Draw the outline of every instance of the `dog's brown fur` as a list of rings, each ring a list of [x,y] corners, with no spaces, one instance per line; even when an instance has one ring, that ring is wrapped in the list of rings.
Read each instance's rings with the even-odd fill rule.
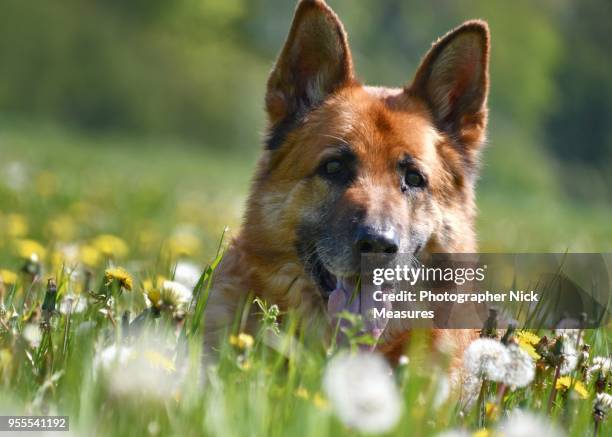
[[[302,229],[317,221],[342,236],[355,210],[368,219],[390,221],[404,237],[399,248],[424,254],[436,252],[473,252],[477,250],[473,227],[475,213],[474,186],[478,168],[478,153],[485,136],[487,113],[489,34],[487,24],[481,21],[466,22],[433,44],[409,86],[395,89],[364,86],[356,80],[346,34],[337,16],[322,0],[306,0],[299,3],[287,41],[269,78],[266,105],[269,121],[266,147],[260,159],[253,183],[241,232],[232,242],[217,272],[207,311],[207,333],[214,335],[230,325],[239,304],[247,293],[253,293],[287,311],[293,311],[309,319],[325,311],[325,305],[317,284],[307,270],[298,247],[305,237]],[[321,163],[337,152],[339,146],[349,147],[357,168],[349,183],[339,189],[317,173]],[[400,189],[397,162],[405,158],[427,179],[426,187],[412,190]],[[389,328],[384,335],[381,350],[389,355],[397,355],[410,334]],[[437,331],[432,335],[460,346],[473,336],[464,331]],[[333,243],[341,246],[350,240],[345,235]]]

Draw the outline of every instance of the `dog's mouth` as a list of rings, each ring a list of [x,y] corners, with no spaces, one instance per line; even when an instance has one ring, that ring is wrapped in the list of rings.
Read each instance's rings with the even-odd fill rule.
[[[375,341],[379,339],[386,325],[387,319],[379,314],[382,308],[388,309],[388,302],[375,301],[371,292],[367,291],[361,286],[358,273],[343,276],[332,273],[323,263],[318,257],[312,265],[312,274],[318,284],[319,290],[326,304],[328,318],[333,327],[343,327],[349,323],[342,315],[343,311],[361,316],[365,332],[371,335]],[[337,341],[344,341],[341,331]]]

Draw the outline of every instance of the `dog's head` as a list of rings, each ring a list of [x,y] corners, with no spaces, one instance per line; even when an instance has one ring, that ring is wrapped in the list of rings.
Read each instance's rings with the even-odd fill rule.
[[[269,119],[266,146],[249,204],[248,220],[259,235],[253,237],[273,252],[280,254],[292,250],[325,298],[340,287],[344,288],[359,271],[361,254],[374,252],[419,254],[424,251],[473,251],[473,188],[478,165],[478,152],[485,135],[487,112],[489,35],[487,25],[480,21],[467,22],[438,40],[427,53],[409,86],[396,89],[364,86],[356,80],[346,34],[337,16],[322,0],[300,1],[287,40],[269,78],[266,99],[266,108]]]

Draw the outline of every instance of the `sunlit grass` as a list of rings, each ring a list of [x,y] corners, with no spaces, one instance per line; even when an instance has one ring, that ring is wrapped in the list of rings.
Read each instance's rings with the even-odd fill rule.
[[[340,352],[315,338],[303,338],[293,317],[279,317],[278,308],[262,301],[247,302],[259,311],[263,327],[258,333],[244,334],[238,317],[216,357],[203,357],[202,319],[215,267],[220,258],[219,239],[228,225],[225,243],[236,229],[253,162],[208,153],[196,147],[160,142],[136,146],[124,139],[89,139],[52,130],[28,132],[9,130],[0,137],[0,375],[0,414],[65,414],[71,417],[71,428],[80,434],[117,435],[353,435],[357,430],[388,423],[389,416],[365,422],[368,411],[356,419],[350,410],[340,411],[335,390],[344,390],[357,384],[357,394],[369,393],[368,378],[349,379],[356,365],[342,361],[335,368],[348,369],[345,385],[324,383],[330,360]],[[549,331],[515,334],[516,341],[534,367],[534,381],[515,390],[502,380],[477,381],[476,398],[468,407],[458,392],[448,389],[448,356],[432,355],[425,332],[416,332],[409,351],[394,372],[386,392],[373,391],[374,401],[401,404],[400,414],[388,432],[395,435],[433,435],[449,429],[482,436],[499,428],[512,408],[524,408],[574,435],[606,435],[610,428],[603,411],[599,422],[593,408],[597,393],[609,393],[610,370],[593,359],[598,356],[609,357],[610,328],[581,333],[580,341],[591,345],[586,359],[576,342],[576,366],[566,374],[555,375],[570,352],[559,345],[572,341]],[[485,187],[481,201],[481,247],[490,250],[605,250],[612,240],[605,207],[586,209],[559,200],[557,192],[550,200],[522,200],[503,204],[503,195]],[[385,386],[389,373],[374,362],[365,366]],[[494,348],[504,355],[505,347],[496,341]]]

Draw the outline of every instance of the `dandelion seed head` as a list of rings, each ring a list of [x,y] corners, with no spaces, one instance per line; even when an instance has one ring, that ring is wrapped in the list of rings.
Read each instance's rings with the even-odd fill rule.
[[[515,409],[499,424],[498,429],[504,437],[532,437],[536,436],[557,437],[561,437],[565,435],[563,431],[544,417],[533,414],[519,409]]]
[[[491,381],[503,381],[506,373],[506,369],[511,360],[510,355],[506,347],[501,343],[495,340],[486,338],[481,338],[475,340],[469,345],[464,354],[464,366],[469,373],[478,378],[484,378]]]
[[[158,351],[155,346],[140,346],[136,348],[120,345],[112,345],[103,349],[95,356],[93,366],[96,377],[103,377],[108,384],[108,388],[114,395],[137,398],[144,396],[150,399],[164,400],[173,398],[182,380],[182,376],[177,373],[174,363],[171,357]]]
[[[42,334],[39,326],[35,324],[29,323],[24,328],[22,332],[23,337],[28,343],[32,348],[36,348],[39,346],[42,339]]]
[[[436,380],[435,390],[433,400],[433,404],[434,408],[438,408],[442,406],[448,399],[450,395],[451,391],[451,383],[449,378],[446,373],[438,372],[438,376]]]
[[[507,348],[510,356],[510,360],[506,367],[506,372],[502,382],[513,388],[519,388],[527,386],[533,381],[535,374],[535,364],[529,354],[516,344],[510,343]]]
[[[82,296],[78,296],[71,293],[65,295],[61,301],[59,306],[59,310],[61,314],[76,313],[80,313],[84,311],[87,307],[87,303],[86,298]]]
[[[563,359],[560,368],[560,375],[566,375],[572,372],[576,368],[578,361],[579,357],[579,353],[575,347],[577,338],[570,339],[569,337],[564,337],[562,347],[562,352]]]
[[[189,289],[193,290],[197,284],[198,281],[203,272],[202,268],[198,265],[192,262],[186,261],[179,261],[176,266],[174,276],[174,280],[179,283],[180,283]]]
[[[591,366],[587,370],[587,382],[591,382],[594,376],[602,375],[600,376],[605,379],[605,378],[609,377],[612,371],[612,357],[606,357],[598,356],[593,358]]]
[[[394,381],[391,375],[391,370],[383,358],[375,354],[360,353],[356,355],[341,354],[335,357],[328,363],[324,374],[323,383],[326,394],[341,421],[350,427],[363,432],[382,433],[389,431],[395,426],[401,416],[401,399]]]
[[[606,393],[598,393],[595,398],[593,403],[594,409],[602,414],[606,415],[612,407],[612,396]]]
[[[479,396],[480,391],[482,386],[482,382],[481,378],[469,374],[464,377],[461,385],[460,398],[460,406],[463,411],[469,411],[475,404]]]

